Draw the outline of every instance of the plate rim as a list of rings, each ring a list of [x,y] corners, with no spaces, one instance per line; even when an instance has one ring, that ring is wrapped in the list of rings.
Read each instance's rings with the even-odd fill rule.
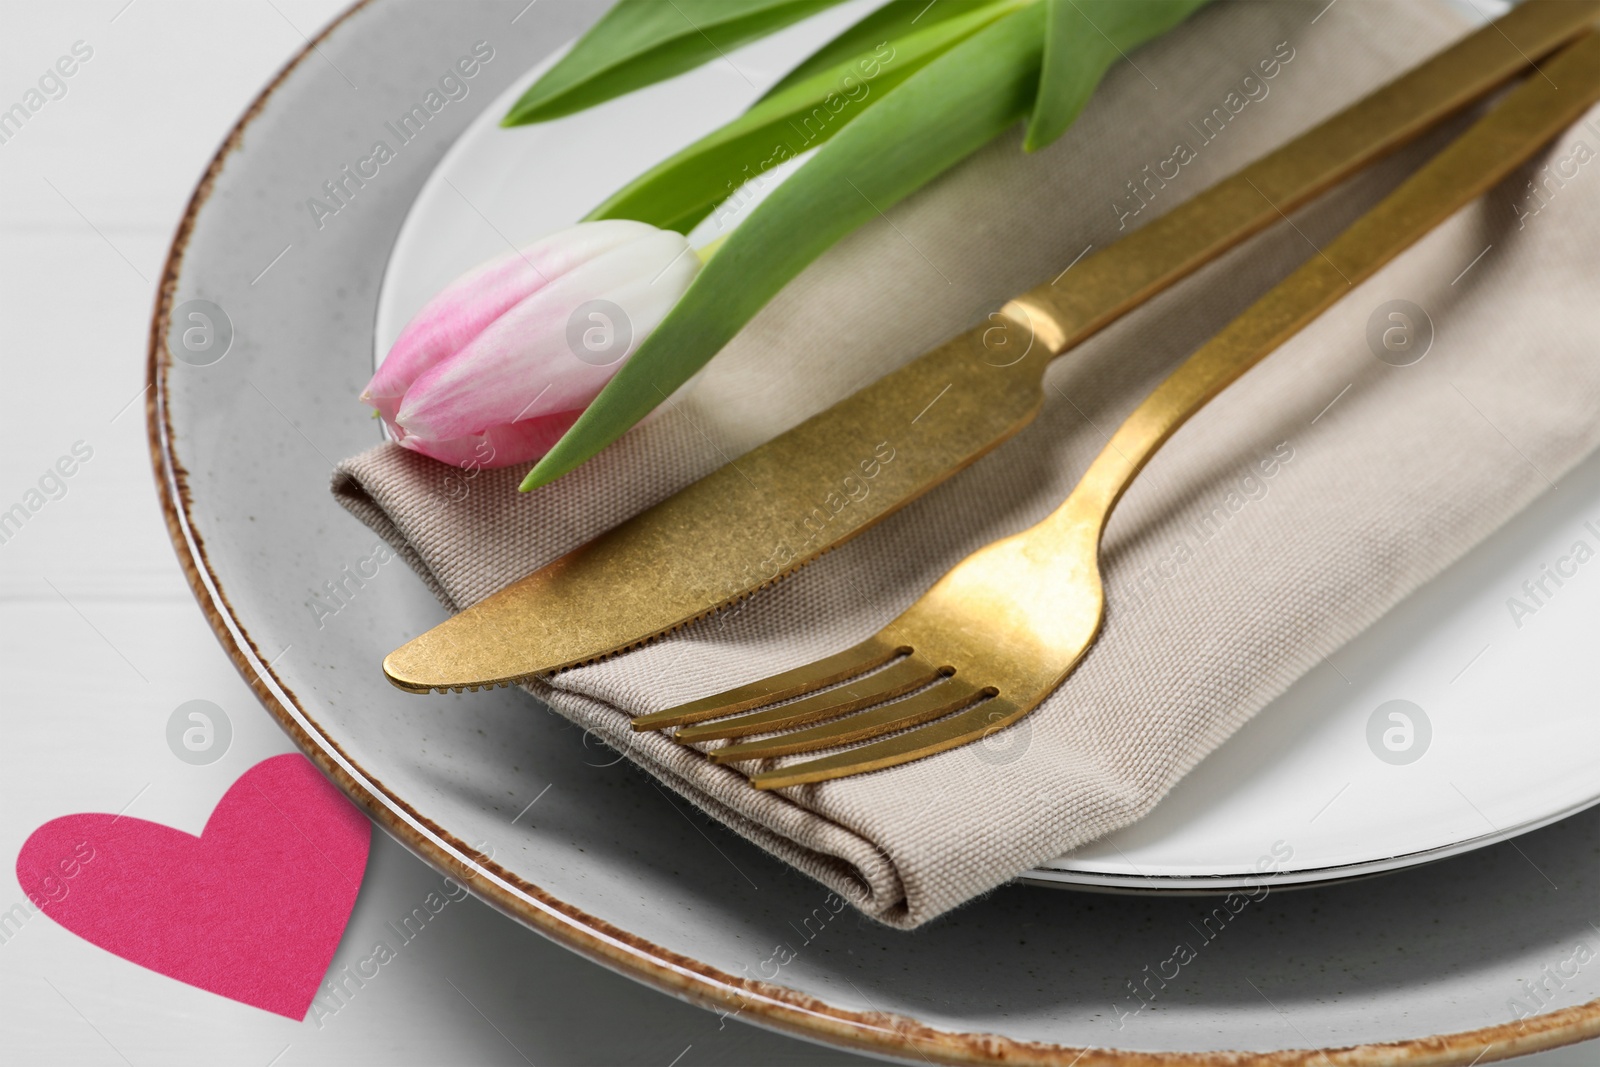
[[[180,216],[157,283],[146,354],[145,423],[159,505],[180,567],[203,616],[241,677],[299,750],[391,838],[504,914],[593,961],[705,1009],[751,1014],[756,1023],[799,1037],[879,1055],[919,1057],[957,1064],[1009,1063],[1093,1067],[1236,1067],[1243,1062],[1273,1067],[1319,1062],[1364,1067],[1395,1063],[1416,1067],[1487,1062],[1562,1046],[1600,1036],[1600,998],[1521,1021],[1388,1043],[1266,1051],[1149,1052],[1024,1041],[998,1034],[933,1028],[907,1015],[844,1009],[785,986],[735,976],[639,937],[550,894],[494,862],[408,804],[356,762],[316,722],[277,674],[235,612],[208,558],[203,537],[193,523],[187,473],[174,449],[167,375],[173,361],[164,343],[188,243],[216,182],[252,122],[262,114],[276,91],[321,43],[374,0],[355,0],[294,53],[249,103],[208,162]]]
[[[1600,805],[1600,796],[1594,796],[1548,814],[1440,846],[1406,852],[1379,859],[1328,865],[1283,872],[1274,877],[1274,884],[1287,889],[1312,889],[1412,870],[1510,840],[1574,816]],[[1259,880],[1245,874],[1195,875],[1155,875],[1136,877],[1072,868],[1056,868],[1040,864],[1018,875],[1016,880],[1035,885],[1096,891],[1156,895],[1173,894],[1214,895],[1230,889],[1254,887]]]

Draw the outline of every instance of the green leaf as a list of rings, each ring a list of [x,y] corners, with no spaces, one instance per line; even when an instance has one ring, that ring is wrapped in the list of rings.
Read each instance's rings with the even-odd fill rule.
[[[779,92],[769,94],[740,117],[652,168],[592,211],[588,219],[625,218],[686,232],[747,182],[758,180],[767,170],[821,145],[883,98],[887,92],[964,39],[1031,0],[955,0],[942,20],[926,19],[895,40],[869,33],[864,51],[850,51]],[[915,11],[900,13],[908,26]]]
[[[559,61],[525,92],[502,120],[502,127],[546,121],[576,112],[693,69],[736,48],[820,12],[843,0],[620,0]]]
[[[762,100],[775,96],[821,72],[873,51],[882,42],[893,42],[951,19],[964,18],[978,9],[1003,4],[1013,8],[1016,3],[1005,0],[891,0],[836,37],[792,70],[763,96]]]
[[[1027,114],[1036,94],[1043,44],[1044,8],[1032,3],[995,22],[919,70],[837,134],[738,225],[674,307],[571,428],[521,483],[524,491],[548,483],[594,456],[670,395],[730,340],[781,288],[838,239],[942,173]]]
[[[1126,52],[1178,25],[1209,0],[1043,0],[1047,5],[1045,48],[1038,95],[1025,135],[1024,150],[1031,152],[1050,144],[1076,120],[1111,63],[1126,58]]]

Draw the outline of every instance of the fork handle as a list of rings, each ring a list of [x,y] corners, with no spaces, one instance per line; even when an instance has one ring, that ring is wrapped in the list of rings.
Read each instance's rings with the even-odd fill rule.
[[[1493,187],[1579,118],[1600,96],[1600,33],[1591,32],[1566,48],[1342,234],[1247,309],[1170,374],[1119,427],[1066,502],[1041,525],[1067,523],[1098,538],[1116,503],[1149,459],[1178,428],[1221,391],[1359,284],[1458,210]]]

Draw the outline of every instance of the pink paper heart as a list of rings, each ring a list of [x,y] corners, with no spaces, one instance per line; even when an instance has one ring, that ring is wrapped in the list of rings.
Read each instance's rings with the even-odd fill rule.
[[[131,962],[205,990],[298,1020],[304,1018],[341,938],[364,876],[372,829],[366,818],[299,753],[265,759],[241,775],[217,804],[200,837],[131,816],[76,814],[53,819],[32,833],[19,854],[15,873],[30,899],[52,919],[75,934]]]

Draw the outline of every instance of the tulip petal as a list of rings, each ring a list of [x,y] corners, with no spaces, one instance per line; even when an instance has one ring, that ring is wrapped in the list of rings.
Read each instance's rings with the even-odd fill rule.
[[[458,500],[474,471],[532,462],[544,454],[579,417],[581,410],[569,410],[534,417],[507,425],[497,425],[481,433],[442,440],[425,439],[412,435],[398,437],[402,446],[458,468],[464,473],[459,475],[446,474],[443,490],[448,497]]]
[[[420,375],[407,390],[394,419],[405,437],[442,441],[483,433],[486,428],[583,408],[594,398],[674,305],[700,268],[700,261],[680,234],[650,228],[645,236],[592,259],[537,290],[488,326],[470,343]]]
[[[548,236],[525,248],[494,259],[465,274],[436,294],[407,324],[360,398],[375,407],[386,421],[394,423],[404,393],[422,374],[464,347],[504,313],[551,282],[616,249],[657,232],[653,226],[630,220],[608,220],[598,223],[584,223]]]

